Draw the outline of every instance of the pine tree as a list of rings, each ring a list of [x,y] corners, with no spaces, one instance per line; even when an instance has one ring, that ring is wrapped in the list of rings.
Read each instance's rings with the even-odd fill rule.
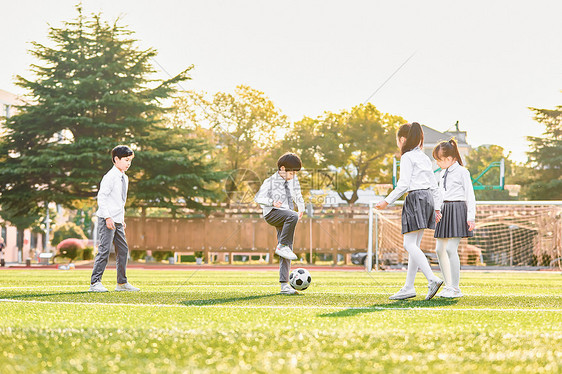
[[[554,110],[545,109],[530,108],[535,114],[535,120],[540,123],[545,125],[545,131],[542,137],[527,137],[531,144],[531,149],[528,153],[529,159],[528,165],[535,169],[532,180],[525,187],[525,195],[532,200],[562,200],[562,106],[557,106]]]
[[[143,178],[150,177],[165,156],[157,155],[161,151],[169,154],[165,141],[151,142],[151,139],[164,139],[162,121],[166,109],[161,104],[175,92],[174,84],[188,79],[189,68],[169,80],[150,79],[154,71],[151,60],[157,54],[154,49],[139,49],[131,31],[120,25],[118,20],[111,24],[102,20],[101,14],[85,16],[79,5],[77,19],[66,23],[60,28],[51,27],[49,33],[50,46],[34,42],[30,53],[41,62],[30,67],[35,79],[17,78],[17,84],[29,92],[28,103],[20,108],[20,113],[7,120],[8,134],[0,141],[0,155],[5,155],[0,166],[0,202],[3,218],[11,221],[26,216],[38,216],[45,202],[53,201],[72,208],[77,201],[91,199],[96,195],[101,177],[111,166],[110,149],[119,144],[126,144],[134,148],[138,158],[131,170],[133,174],[129,196],[136,200],[156,201],[158,197],[134,187],[144,188]],[[204,187],[210,175],[209,168],[213,166],[201,161],[195,169],[190,152],[178,153],[176,163],[179,168],[195,173],[193,185],[170,184],[167,198],[193,197],[198,193],[192,186]],[[177,172],[171,169],[160,169],[161,172]],[[210,182],[219,178],[214,174]],[[159,194],[163,190],[150,190]]]

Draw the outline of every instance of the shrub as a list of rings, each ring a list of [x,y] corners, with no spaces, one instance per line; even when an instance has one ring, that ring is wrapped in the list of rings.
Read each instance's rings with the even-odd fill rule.
[[[146,250],[131,250],[131,256],[132,260],[137,261],[140,259],[144,259],[145,258],[147,254]]]
[[[64,240],[69,238],[86,239],[87,238],[82,229],[82,228],[71,222],[68,222],[55,229],[53,235],[52,245],[56,246]]]
[[[93,251],[94,251],[93,247],[86,247],[85,249],[84,247],[82,258],[84,260],[92,260],[93,258]]]
[[[62,241],[57,245],[57,256],[69,258],[71,263],[75,259],[83,256],[84,245],[81,239],[74,238],[70,238]]]
[[[152,254],[155,260],[159,262],[163,260],[167,260],[169,257],[173,257],[174,256],[174,252],[168,251],[153,251]]]

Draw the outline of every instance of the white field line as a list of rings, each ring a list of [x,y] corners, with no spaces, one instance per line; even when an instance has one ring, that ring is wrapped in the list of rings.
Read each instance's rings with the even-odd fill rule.
[[[261,285],[178,285],[168,285],[163,287],[170,288],[167,290],[162,290],[163,286],[154,285],[144,286],[141,288],[145,289],[158,288],[160,293],[178,293],[178,288],[236,288],[245,287],[258,288],[275,287],[277,286],[259,284]],[[543,298],[549,297],[562,298],[562,294],[514,294],[506,293],[498,294],[474,293],[466,294],[465,292],[464,297],[469,297],[473,296],[482,297],[520,297]],[[0,290],[6,290],[19,289],[23,290],[30,289],[43,289],[47,288],[51,289],[64,288],[74,288],[78,291],[87,291],[85,287],[81,285],[61,285],[57,286],[29,286],[7,287],[0,287]],[[389,292],[363,292],[359,293],[347,292],[328,292],[306,291],[305,294],[314,295],[341,295],[348,296],[355,295],[359,296],[376,295],[389,295],[393,293]],[[375,287],[382,287],[387,288],[392,286],[372,286]],[[354,286],[353,287],[361,288],[364,286]]]
[[[0,299],[0,302],[12,303],[35,304],[71,305],[118,306],[130,307],[183,308],[218,308],[241,309],[310,309],[349,310],[381,310],[420,311],[426,311],[430,312],[437,311],[443,311],[450,312],[454,311],[473,312],[485,312],[489,311],[496,312],[562,312],[562,309],[543,309],[505,308],[455,308],[429,307],[425,308],[417,307],[406,308],[390,307],[356,307],[334,306],[293,306],[263,305],[259,306],[253,305],[224,305],[220,304],[206,305],[149,304],[127,303],[101,303],[79,302],[62,302],[50,301],[28,300]]]

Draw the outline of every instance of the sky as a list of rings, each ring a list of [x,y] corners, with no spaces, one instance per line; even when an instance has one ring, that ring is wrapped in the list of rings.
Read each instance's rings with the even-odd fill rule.
[[[232,92],[237,85],[244,84],[264,92],[293,122],[307,116],[315,117],[326,111],[339,111],[363,103],[411,56],[408,62],[369,100],[381,111],[401,116],[411,122],[416,121],[440,131],[447,131],[459,120],[460,129],[468,132],[467,141],[474,147],[484,144],[496,144],[504,147],[512,159],[521,162],[526,161],[528,148],[527,136],[540,136],[545,128],[533,120],[533,114],[527,107],[552,108],[562,104],[562,1],[362,1],[348,0],[344,1],[188,0],[83,0],[85,12],[101,12],[108,21],[121,16],[123,24],[133,30],[141,48],[153,47],[158,51],[157,62],[173,75],[193,64],[192,80],[182,84],[185,89]],[[63,21],[74,19],[76,1],[0,0],[0,30],[2,48],[0,54],[0,89],[19,94],[24,92],[13,83],[16,75],[29,76],[29,65],[38,62],[27,52],[31,41],[45,43],[49,25],[60,27]],[[159,72],[160,78],[168,78],[165,72]]]

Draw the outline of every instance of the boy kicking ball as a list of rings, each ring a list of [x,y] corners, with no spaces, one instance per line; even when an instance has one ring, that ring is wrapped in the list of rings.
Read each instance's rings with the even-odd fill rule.
[[[295,153],[286,153],[280,157],[277,163],[278,171],[274,174],[265,180],[255,197],[254,201],[262,207],[265,221],[276,228],[278,244],[274,253],[280,256],[280,272],[281,294],[285,294],[289,295],[298,293],[288,285],[291,261],[298,258],[293,252],[293,245],[294,233],[298,220],[302,218],[304,211],[304,201],[296,173],[301,169],[302,165],[300,158]],[[296,203],[298,208],[298,214],[294,209],[293,199]]]
[[[111,243],[115,244],[116,252],[117,284],[115,291],[140,291],[127,282],[126,270],[128,255],[128,246],[126,241],[124,215],[128,186],[128,178],[125,173],[131,165],[134,154],[129,147],[121,145],[114,148],[111,153],[114,166],[103,176],[97,198],[99,208],[96,214],[98,218],[98,227],[99,245],[93,268],[89,292],[105,292],[109,291],[101,284],[101,279],[107,265]]]

